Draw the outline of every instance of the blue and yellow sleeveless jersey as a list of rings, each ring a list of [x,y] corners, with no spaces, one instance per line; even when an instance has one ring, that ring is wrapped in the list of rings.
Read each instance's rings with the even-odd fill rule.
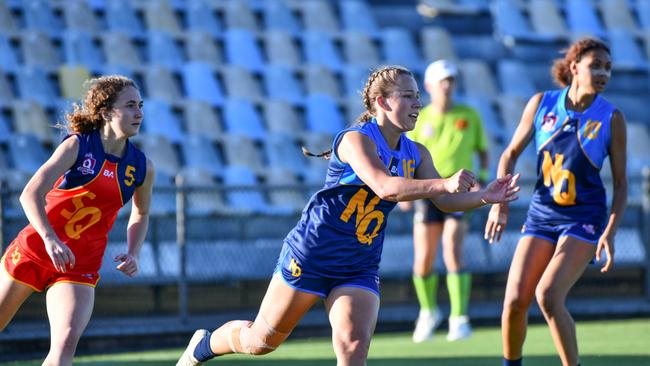
[[[336,148],[345,132],[356,131],[367,136],[376,144],[377,154],[391,175],[412,178],[420,160],[419,152],[415,144],[402,133],[397,150],[392,150],[382,136],[375,119],[363,124],[351,127],[340,132],[333,141],[333,153],[328,168],[325,186],[314,194],[303,211],[301,219],[293,230],[285,237],[285,242],[291,249],[304,272],[308,269],[312,273],[328,277],[340,278],[365,272],[376,273],[379,266],[388,214],[395,207],[396,202],[382,200],[358,177],[349,164],[342,162],[336,154]]]
[[[545,92],[539,106],[534,119],[536,151],[538,155],[537,168],[538,177],[528,214],[529,218],[535,221],[548,223],[587,222],[602,226],[606,218],[606,194],[599,173],[604,161],[608,154],[611,137],[611,119],[616,108],[601,96],[597,95],[590,106],[583,113],[565,109],[565,102],[568,88]]]

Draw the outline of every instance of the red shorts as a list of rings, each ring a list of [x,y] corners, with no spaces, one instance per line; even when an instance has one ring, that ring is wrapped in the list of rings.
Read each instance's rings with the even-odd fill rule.
[[[37,264],[21,252],[15,240],[7,249],[1,260],[5,270],[15,281],[30,287],[36,291],[41,292],[58,282],[66,282],[86,285],[95,287],[100,277],[98,272],[88,273],[61,273],[43,267]]]

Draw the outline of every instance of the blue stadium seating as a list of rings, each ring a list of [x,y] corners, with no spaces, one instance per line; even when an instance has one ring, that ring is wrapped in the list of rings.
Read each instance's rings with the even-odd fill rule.
[[[162,32],[149,32],[148,36],[147,59],[149,64],[160,64],[174,70],[180,70],[184,65],[185,60],[184,59],[183,52],[180,50],[175,38],[171,34]]]
[[[220,35],[223,27],[218,17],[216,17],[214,9],[207,0],[192,0],[188,2],[186,9],[186,17],[187,27],[189,31],[198,31],[207,33],[215,37]]]
[[[88,68],[98,74],[102,69],[105,62],[102,57],[102,53],[94,43],[89,33],[69,30],[71,31],[63,31],[63,45],[64,59],[67,64],[76,65],[84,65]]]
[[[295,36],[299,34],[301,30],[298,22],[287,5],[284,1],[265,1],[263,8],[263,16],[265,29],[269,31],[283,31]]]
[[[333,135],[337,133],[346,126],[338,106],[335,100],[331,97],[327,95],[317,94],[307,96],[306,101],[306,118],[308,129],[315,132],[323,132]]]
[[[18,171],[24,173],[33,174],[47,160],[48,154],[35,135],[31,134],[16,134],[8,142],[8,152],[14,167]]]
[[[258,112],[250,101],[244,99],[228,98],[224,105],[224,120],[227,132],[231,134],[242,134],[253,139],[261,140],[265,138],[266,130]]]
[[[115,32],[120,32],[131,37],[140,38],[145,35],[144,28],[142,23],[136,14],[135,10],[132,5],[132,1],[128,0],[112,0],[105,3],[105,16],[107,25],[109,30]]]
[[[224,100],[224,94],[221,86],[213,71],[209,65],[197,62],[191,62],[184,65],[181,70],[183,88],[186,96],[190,99],[207,102],[214,106],[218,106],[222,104]]]
[[[331,70],[337,72],[341,70],[343,65],[343,62],[339,51],[335,45],[331,35],[327,33],[318,31],[308,31],[302,34],[303,47],[307,63],[315,65],[321,65],[327,67]]]
[[[228,63],[244,67],[255,72],[261,72],[264,67],[264,58],[255,36],[252,32],[244,29],[227,29],[224,34],[225,50],[226,59]]]
[[[205,170],[214,176],[218,176],[223,170],[225,166],[224,160],[218,151],[207,138],[202,135],[196,134],[188,134],[180,145],[185,165],[183,166],[191,168],[197,168]]]
[[[264,83],[266,94],[269,98],[286,101],[295,105],[301,104],[303,102],[304,90],[292,69],[286,66],[280,65],[268,65],[264,71]]]
[[[144,109],[145,121],[142,126],[145,131],[149,134],[163,136],[173,143],[182,143],[184,137],[181,122],[168,103],[162,100],[156,99],[148,99],[144,101]]]
[[[18,60],[17,51],[6,36],[0,33],[0,64],[2,65],[2,69],[6,71],[15,71],[19,68],[20,64]]]

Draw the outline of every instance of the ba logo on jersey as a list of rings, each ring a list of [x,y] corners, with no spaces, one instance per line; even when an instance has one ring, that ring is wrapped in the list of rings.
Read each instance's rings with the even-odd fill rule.
[[[114,174],[113,171],[106,169],[105,169],[103,173],[104,176],[108,178],[114,178]]]
[[[94,168],[96,164],[96,161],[92,155],[92,153],[85,154],[85,155],[81,165],[77,168],[83,175],[94,174]]]
[[[399,160],[395,159],[391,159],[391,161],[389,165],[389,171],[392,177],[393,176],[399,176],[398,166]]]
[[[553,131],[554,128],[557,121],[557,116],[555,116],[553,112],[548,112],[544,117],[542,123],[541,129],[545,132],[549,132]]]

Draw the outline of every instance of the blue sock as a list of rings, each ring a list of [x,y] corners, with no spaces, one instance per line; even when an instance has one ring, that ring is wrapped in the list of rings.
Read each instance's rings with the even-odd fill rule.
[[[522,366],[522,358],[520,358],[516,360],[509,360],[505,358],[503,360],[503,366]]]
[[[211,333],[208,333],[196,346],[193,352],[193,356],[200,362],[204,362],[213,358],[217,356],[216,354],[212,352],[210,345],[210,339]]]

